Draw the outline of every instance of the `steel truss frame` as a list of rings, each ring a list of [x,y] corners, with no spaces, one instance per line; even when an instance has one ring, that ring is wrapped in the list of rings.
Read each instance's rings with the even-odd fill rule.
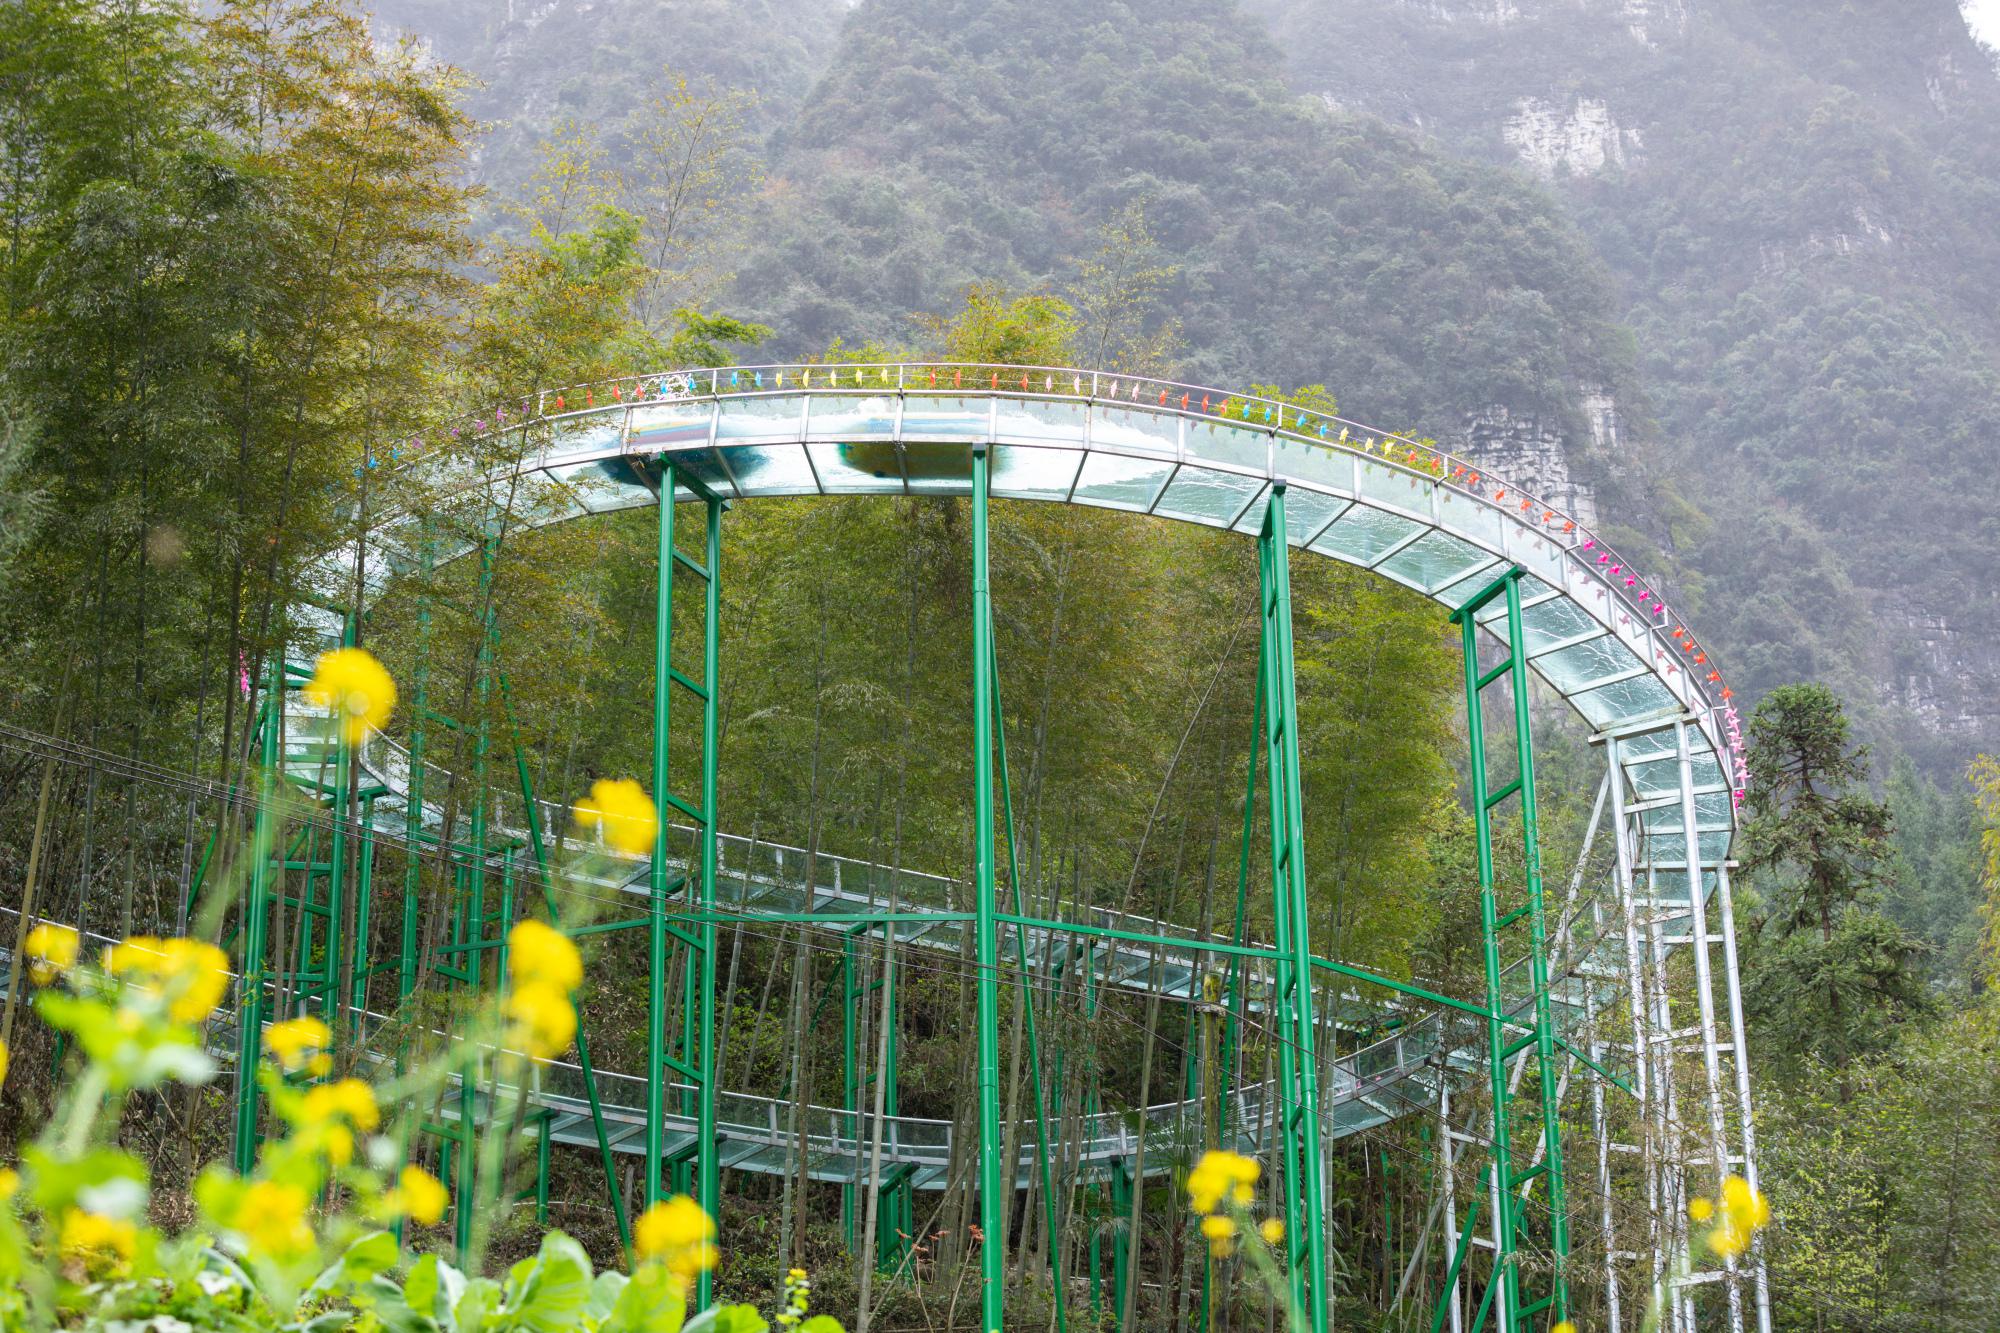
[[[1460,1330],[1457,1290],[1484,1208],[1495,1258],[1473,1333],[1490,1306],[1503,1333],[1567,1317],[1570,1245],[1561,1102],[1579,1060],[1601,1075],[1620,1046],[1598,1033],[1597,992],[1583,985],[1588,1059],[1559,1038],[1539,854],[1519,567],[1511,568],[1451,615],[1462,635],[1480,882],[1484,1001],[1469,1004],[1311,955],[1283,482],[1271,485],[1259,533],[1259,666],[1233,945],[1204,948],[1228,959],[1219,995],[1204,994],[1222,1030],[1202,1043],[1215,1063],[1209,1142],[1226,1142],[1250,995],[1247,958],[1268,964],[1278,1066],[1277,1107],[1265,1109],[1283,1189],[1290,1298],[1315,1333],[1328,1328],[1325,1171],[1313,969],[1380,985],[1483,1021],[1491,1132],[1483,1141],[1450,1127],[1450,1074],[1438,1075],[1449,1263],[1436,1319]],[[519,876],[539,879],[551,918],[561,920],[526,760],[513,740],[527,838],[498,836],[486,798],[490,703],[496,685],[511,719],[491,593],[498,538],[480,543],[478,697],[465,827],[425,827],[423,773],[430,729],[467,730],[429,707],[430,594],[419,591],[419,655],[414,675],[400,955],[392,964],[370,962],[367,917],[379,824],[367,810],[387,789],[358,788],[352,747],[332,741],[333,782],[298,785],[330,818],[284,848],[287,697],[306,673],[280,661],[266,675],[257,739],[261,788],[244,913],[234,1155],[240,1170],[255,1162],[260,1100],[254,1077],[272,991],[290,1011],[310,1004],[355,1038],[368,976],[394,966],[399,1003],[412,1004],[422,968],[472,993],[505,981],[505,933],[521,906]],[[673,877],[663,836],[650,862],[645,917],[649,935],[644,1203],[681,1188],[718,1217],[724,1144],[717,1138],[716,994],[721,526],[727,504],[669,454],[659,456],[653,792],[695,830],[685,875]],[[1726,862],[1704,860],[1686,717],[1604,738],[1617,858],[1618,916],[1628,957],[1639,1145],[1613,1143],[1603,1078],[1588,1078],[1600,1184],[1609,1190],[1611,1153],[1629,1146],[1640,1161],[1652,1218],[1643,1245],[1657,1286],[1686,1231],[1675,1054],[1666,985],[1674,922],[1693,947],[1711,1173],[1756,1172]],[[1097,940],[1166,944],[1145,933],[1029,917],[1021,903],[993,626],[989,533],[991,465],[987,446],[971,453],[975,861],[972,912],[977,998],[978,1197],[983,1327],[1003,1328],[1006,1251],[1016,1186],[999,1105],[999,992],[1005,979],[1002,926],[1013,932],[1017,985],[1029,983],[1028,928],[1075,933],[1085,1008],[1095,1008]],[[866,1083],[885,1078],[885,1113],[895,1115],[896,996],[886,996],[887,1065],[862,1078],[854,1009],[885,981],[860,982],[859,934],[900,916],[892,910],[849,913],[843,952],[844,1108],[858,1135]],[[480,1054],[467,1051],[450,1116],[420,1126],[443,1141],[454,1196],[472,1197],[474,1131],[493,1100],[479,1096]],[[1675,834],[1654,815],[1671,807],[1632,786],[1633,747],[1670,738],[1679,776],[1673,811],[1685,845],[1677,910],[1659,886],[1676,867],[1658,851]],[[1268,951],[1243,942],[1258,763],[1265,767],[1276,946]],[[1670,1292],[1675,1330],[1693,1330],[1697,1285],[1724,1284],[1733,1333],[1742,1329],[1745,1279],[1753,1286],[1759,1333],[1769,1333],[1768,1285],[1759,1255],[1697,1276]],[[426,960],[419,935],[423,851],[443,859],[454,885],[450,941]],[[1511,688],[1517,777],[1495,788],[1489,774],[1482,693],[1505,677]],[[1042,1196],[1052,1237],[1060,1233],[1033,995],[1024,998]],[[1525,856],[1524,901],[1503,910],[1495,861],[1495,809],[1518,797]],[[698,796],[677,793],[669,724],[676,689],[699,704]],[[887,1196],[875,1262],[897,1268],[914,1220],[908,1172],[876,1183]],[[676,665],[677,574],[701,581],[699,676]],[[577,1038],[595,1136],[621,1232],[630,1230],[585,1037]],[[1460,1223],[1450,1181],[1453,1143],[1481,1143],[1491,1155],[1483,1186]],[[1554,1261],[1539,1296],[1520,1260],[1532,1225],[1526,1201],[1539,1181],[1547,1194],[1536,1215]],[[1621,1310],[1618,1255],[1641,1253],[1640,1242],[1618,1236],[1607,1202],[1601,1214],[1607,1298],[1615,1326]],[[279,977],[268,966],[270,915],[296,907],[294,965]],[[692,491],[703,512],[701,560],[676,546],[676,490]],[[1478,612],[1503,602],[1506,659],[1479,667]],[[552,1113],[543,1109],[532,1193],[546,1211]],[[1527,994],[1515,993],[1502,942],[1523,931]],[[1011,912],[1000,904],[995,818],[1009,837]],[[1113,1305],[1120,1306],[1135,1256],[1113,1237]],[[668,1143],[670,1075],[694,1133]],[[1106,1187],[1119,1207],[1135,1184],[1129,1166],[1113,1165]],[[1710,948],[1724,947],[1725,1003],[1715,1003]],[[1099,1239],[1088,1244],[1094,1300],[1102,1287]],[[842,1191],[851,1240],[862,1182]],[[1052,1246],[1059,1330],[1065,1257]],[[460,1249],[471,1242],[470,1208],[453,1220]],[[668,979],[681,976],[677,1042]],[[360,617],[346,612],[341,642],[356,643]],[[498,875],[499,908],[486,910],[487,878]],[[1532,1061],[1534,1084],[1519,1112],[1519,1084]],[[1530,1165],[1515,1165],[1521,1141],[1532,1144]],[[1601,934],[1607,907],[1590,903]],[[695,1299],[713,1298],[706,1273]]]

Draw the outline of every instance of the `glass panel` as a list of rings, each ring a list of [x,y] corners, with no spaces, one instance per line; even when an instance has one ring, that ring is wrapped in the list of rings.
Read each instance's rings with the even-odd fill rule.
[[[1351,494],[1354,480],[1354,454],[1338,446],[1316,444],[1280,436],[1275,441],[1273,465],[1278,476],[1321,484],[1342,494]]]
[[[989,419],[986,400],[957,397],[941,398],[914,398],[906,400],[903,421],[904,440],[918,439],[986,439]]]
[[[1173,456],[1178,450],[1178,418],[1174,416],[1101,406],[1094,409],[1091,421],[1091,442],[1093,447],[1143,451]]]
[[[1337,497],[1297,487],[1287,488],[1285,503],[1288,537],[1293,545],[1303,545],[1325,527],[1329,520],[1346,507],[1349,502]],[[1252,534],[1261,532],[1267,503],[1253,503],[1237,522],[1235,530]]]
[[[542,453],[545,459],[554,459],[569,455],[620,450],[623,443],[623,413],[601,410],[589,415],[556,424]]]
[[[713,450],[692,450],[674,455],[674,462],[695,480],[715,492],[726,496],[733,493],[733,485],[727,473],[722,470]],[[676,487],[676,500],[683,501],[698,498],[692,488],[683,484]]]
[[[920,442],[905,444],[903,448],[904,469],[912,492],[940,494],[969,494],[971,483],[972,449],[966,444]],[[858,446],[855,448],[876,448],[880,446]]]
[[[1614,636],[1603,634],[1596,638],[1532,660],[1534,667],[1549,683],[1565,694],[1573,693],[1592,681],[1597,681],[1632,669],[1639,665],[1636,659]]]
[[[1450,582],[1464,570],[1489,558],[1486,553],[1465,542],[1441,532],[1433,532],[1379,566],[1382,572],[1427,590]]]
[[[798,438],[802,398],[794,396],[756,396],[726,399],[720,402],[717,429],[717,439],[746,439],[791,440]]]
[[[1466,577],[1446,588],[1433,594],[1440,603],[1455,610],[1481,591],[1504,571],[1504,565],[1490,556],[1486,568],[1475,570]]]
[[[815,395],[810,402],[807,426],[809,438],[816,440],[892,440],[895,432],[895,399],[889,396],[841,396]],[[817,462],[820,455],[816,450],[813,456]],[[827,479],[828,488],[832,488],[831,480]]]
[[[806,446],[823,487],[829,493],[872,493],[901,492],[903,488],[901,467],[894,444],[884,440],[870,443],[841,443],[809,442]]]
[[[1228,526],[1241,510],[1267,487],[1262,478],[1184,465],[1174,478],[1155,510],[1157,514],[1186,518],[1216,526]]]
[[[526,527],[538,527],[575,517],[587,511],[570,489],[542,470],[530,470],[520,474],[508,505],[516,523]]]
[[[590,512],[600,513],[654,503],[652,489],[643,481],[639,470],[630,457],[619,456],[590,462],[552,467],[545,471],[568,489],[577,504]]]
[[[1505,546],[1507,554],[1518,563],[1550,580],[1560,581],[1562,575],[1561,549],[1554,540],[1545,536],[1537,529],[1528,528],[1511,522],[1507,527]]]
[[[1430,493],[1433,483],[1417,475],[1379,463],[1364,462],[1359,469],[1359,489],[1362,497],[1428,518],[1430,511]]]
[[[1088,408],[1083,403],[1002,400],[998,403],[994,439],[999,440],[1058,440],[1082,445]]]
[[[1621,682],[1571,697],[1573,702],[1588,720],[1598,725],[1607,725],[1618,721],[1633,720],[1666,711],[1674,704],[1673,697],[1663,684],[1653,677],[1645,676]]]
[[[818,487],[804,448],[798,445],[775,445],[771,446],[737,446],[725,448],[720,451],[734,477],[740,494],[817,494]]]
[[[1187,440],[1189,454],[1253,471],[1261,476],[1266,470],[1270,436],[1265,433],[1232,426],[1212,419],[1189,422]]]
[[[1691,769],[1694,782],[1696,786],[1717,785],[1730,785],[1724,775],[1723,769],[1713,752],[1705,749],[1696,749],[1691,754]]]
[[[1440,491],[1440,515],[1446,529],[1476,542],[1489,549],[1497,550],[1501,547],[1504,519],[1500,511],[1488,503],[1445,486]]]
[[[994,494],[1029,498],[1062,500],[1066,498],[1085,457],[1079,450],[1000,445],[994,448],[991,486]]]
[[[1551,644],[1574,638],[1587,632],[1603,632],[1603,626],[1582,607],[1565,596],[1524,608],[1522,620],[1523,634],[1531,655]]]
[[[1073,498],[1078,502],[1115,508],[1145,510],[1172,470],[1171,465],[1104,453],[1092,453],[1086,459]]]
[[[707,403],[663,403],[633,408],[631,415],[631,430],[626,442],[636,452],[651,452],[675,446],[707,442],[713,408]]]
[[[1356,563],[1369,563],[1400,541],[1427,526],[1414,521],[1357,504],[1345,513],[1311,548]]]

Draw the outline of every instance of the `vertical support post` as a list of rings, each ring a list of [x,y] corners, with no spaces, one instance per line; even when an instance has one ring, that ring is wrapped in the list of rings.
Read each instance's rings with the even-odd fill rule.
[[[1547,947],[1528,699],[1527,655],[1522,626],[1519,581],[1525,571],[1516,565],[1452,613],[1451,620],[1460,627],[1480,897],[1483,961],[1486,984],[1488,1072],[1492,1101],[1492,1157],[1494,1192],[1495,1283],[1501,1288],[1499,1312],[1504,1333],[1525,1333],[1534,1317],[1547,1309],[1553,1322],[1567,1320],[1569,1238],[1558,1110],[1560,1098],[1549,991]],[[1549,1294],[1533,1301],[1525,1298],[1518,1254],[1526,1209],[1521,1189],[1539,1175],[1548,1176],[1549,1243],[1555,1259]],[[1506,1062],[1532,1048],[1536,1057],[1541,1161],[1516,1173],[1512,1151],[1511,1089]],[[1493,836],[1493,809],[1514,795],[1519,798],[1524,846],[1525,902],[1503,916],[1498,908]],[[1512,696],[1517,777],[1496,790],[1491,788],[1481,698],[1484,688],[1507,676]],[[1526,922],[1532,1017],[1527,1023],[1505,1012],[1500,931]],[[1504,598],[1507,659],[1483,673],[1479,665],[1476,612],[1498,598]],[[1508,1028],[1526,1026],[1527,1035],[1508,1041]]]
[[[1285,1241],[1293,1301],[1313,1333],[1326,1333],[1327,1319],[1322,1150],[1305,869],[1285,496],[1284,485],[1274,485],[1259,538],[1261,650],[1277,958],[1275,980],[1280,1076],[1280,1135],[1287,1210]]]
[[[666,1109],[667,1007],[666,993],[668,930],[666,905],[668,881],[665,817],[670,786],[669,753],[675,502],[671,464],[661,459],[657,524],[654,698],[651,787],[662,822],[651,852],[648,906],[647,1046],[642,1204],[648,1207],[661,1201]]]
[[[971,506],[974,733],[975,932],[977,1016],[978,1172],[981,1228],[982,1327],[989,1333],[1000,1333],[1004,1325],[1004,1255],[1011,1179],[1002,1181],[997,975],[998,965],[994,808],[991,593],[988,536],[990,462],[988,446],[975,445],[972,460],[973,492]]]
[[[239,1033],[235,1094],[234,1166],[239,1175],[247,1176],[255,1166],[259,1099],[257,1079],[264,1009],[266,939],[269,910],[271,854],[279,835],[280,813],[277,806],[278,720],[284,689],[282,658],[274,654],[268,665],[260,726],[259,793],[250,859],[250,889],[243,931],[244,952],[239,981],[238,1021]]]
[[[1733,1058],[1745,1181],[1754,1189],[1760,1189],[1747,1052],[1747,1029],[1743,1014],[1739,962],[1728,866],[1726,861],[1717,865],[1718,927],[1722,936],[1729,1017],[1729,1037]],[[1758,1333],[1771,1333],[1772,1320],[1768,1274],[1761,1237],[1753,1236],[1750,1253]]]
[[[645,1202],[658,1202],[663,1192],[666,1073],[670,1063],[693,1087],[695,1129],[694,1198],[713,1217],[719,1212],[719,1176],[714,1069],[717,924],[714,920],[717,857],[718,737],[721,501],[664,456],[660,459],[656,613],[653,790],[663,821],[670,808],[695,823],[698,840],[684,881],[688,903],[695,913],[681,1059],[671,1062],[668,1054],[666,976],[668,878],[664,822],[652,852],[649,909],[647,1120],[645,1135]],[[689,690],[702,706],[699,796],[693,804],[673,793],[670,763],[670,700],[675,686]],[[675,564],[679,563],[704,580],[702,679],[698,685],[672,666]],[[705,563],[697,564],[675,550],[675,494],[682,484],[692,488],[705,504]],[[697,1309],[712,1302],[713,1274],[698,1274],[694,1298]]]
[[[345,735],[344,718],[335,716],[330,723],[334,731],[335,759],[334,790],[328,801],[331,827],[327,880],[327,908],[324,986],[321,997],[322,1017],[331,1032],[340,1032],[345,998],[344,933],[347,855],[350,838],[355,748]],[[343,615],[341,647],[354,647],[358,636],[358,611],[350,610]],[[301,905],[301,921],[307,920],[307,910]],[[306,955],[301,955],[300,966],[305,965]]]

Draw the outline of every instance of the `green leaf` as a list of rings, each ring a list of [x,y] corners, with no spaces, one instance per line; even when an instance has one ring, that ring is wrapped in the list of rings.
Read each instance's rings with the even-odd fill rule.
[[[592,1268],[589,1258],[577,1242],[560,1231],[547,1233],[537,1254],[514,1265],[509,1275],[502,1310],[502,1327],[527,1329],[539,1333],[571,1333],[591,1294]]]
[[[840,1322],[831,1316],[823,1315],[815,1315],[808,1318],[799,1326],[797,1333],[846,1333]]]
[[[308,1289],[308,1294],[323,1294],[350,1288],[394,1267],[399,1259],[399,1250],[394,1237],[387,1232],[377,1231],[365,1235],[350,1244],[337,1261],[326,1268]]]

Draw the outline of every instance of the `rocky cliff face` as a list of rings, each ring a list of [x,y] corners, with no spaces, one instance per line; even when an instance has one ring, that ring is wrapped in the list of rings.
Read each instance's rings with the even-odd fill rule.
[[[1807,0],[1365,0],[1335,7],[1309,0],[1247,0],[1280,34],[1298,87],[1414,127],[1461,153],[1510,164],[1551,188],[1612,268],[1643,367],[1639,421],[1605,437],[1650,479],[1611,519],[1647,524],[1708,596],[1703,622],[1724,637],[1724,658],[1752,663],[1753,689],[1808,675],[1836,680],[1856,696],[1872,730],[1955,769],[1968,751],[2000,743],[2000,603],[1986,590],[2000,481],[1971,460],[2000,455],[2000,314],[1970,292],[2000,279],[2000,230],[1992,227],[1990,200],[2000,188],[2000,79],[1951,0],[1855,0],[1833,16]],[[1527,483],[1580,498],[1579,431],[1495,409],[1468,421],[1466,444]],[[1813,540],[1769,540],[1802,527]],[[1804,589],[1848,589],[1827,599]]]

